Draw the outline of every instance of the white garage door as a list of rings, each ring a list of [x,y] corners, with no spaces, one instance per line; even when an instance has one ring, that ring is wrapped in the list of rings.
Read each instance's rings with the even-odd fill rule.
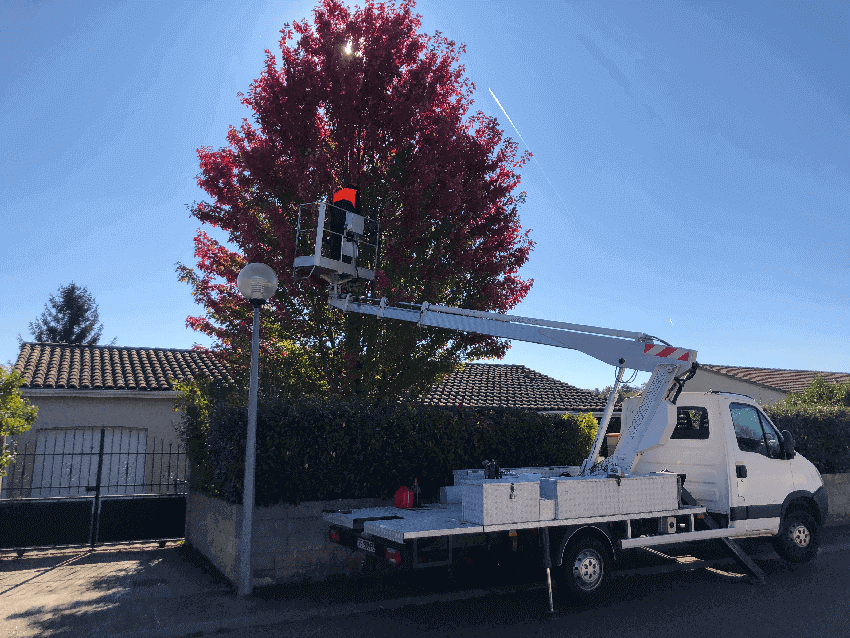
[[[101,428],[82,428],[78,429],[46,430],[38,432],[33,468],[31,498],[46,497],[92,495],[85,487],[96,486]],[[147,435],[146,430],[127,428],[105,428],[104,451],[101,479],[101,494],[125,494],[144,493]]]

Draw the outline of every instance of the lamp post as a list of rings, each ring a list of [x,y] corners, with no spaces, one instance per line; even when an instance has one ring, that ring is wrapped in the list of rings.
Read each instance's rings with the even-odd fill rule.
[[[256,449],[256,426],[258,379],[259,319],[260,307],[275,294],[278,283],[277,276],[270,267],[259,263],[250,263],[240,271],[237,280],[237,285],[241,294],[249,300],[253,307],[253,328],[248,410],[248,422],[243,497],[243,516],[241,533],[238,547],[239,561],[239,573],[238,596],[249,596],[253,589],[251,562],[251,544],[254,498],[255,492],[254,486]]]

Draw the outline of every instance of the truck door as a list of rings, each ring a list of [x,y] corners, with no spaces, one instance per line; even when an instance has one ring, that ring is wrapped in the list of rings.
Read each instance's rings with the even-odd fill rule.
[[[750,532],[763,531],[776,534],[779,528],[782,502],[787,494],[793,491],[793,476],[789,460],[784,459],[778,435],[767,419],[754,405],[733,402],[728,405],[737,443],[737,450],[732,450],[735,454],[735,479],[737,483],[737,506],[733,503],[730,513],[730,520],[734,520],[734,526]]]

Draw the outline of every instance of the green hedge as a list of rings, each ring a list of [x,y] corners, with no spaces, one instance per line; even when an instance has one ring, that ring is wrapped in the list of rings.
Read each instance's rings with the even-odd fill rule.
[[[442,408],[407,404],[377,404],[355,399],[296,397],[263,388],[259,395],[257,425],[256,505],[264,506],[302,501],[368,497],[390,498],[400,485],[411,485],[416,477],[426,500],[437,499],[440,486],[452,485],[454,469],[481,467],[482,460],[494,458],[504,467],[581,464],[588,453],[599,424],[591,415],[554,417],[517,409]],[[192,488],[234,503],[241,503],[248,412],[234,394],[208,383],[190,392],[182,403],[184,412],[182,431],[192,469]]]
[[[779,429],[790,431],[794,438],[796,450],[814,464],[820,473],[844,473],[850,471],[850,408],[839,406],[820,406],[776,404],[765,408],[766,413]]]
[[[818,374],[806,389],[797,393],[789,393],[784,399],[764,409],[779,430],[789,430],[794,437],[796,449],[816,466],[821,473],[844,473],[850,471],[850,383],[842,384],[826,380]]]

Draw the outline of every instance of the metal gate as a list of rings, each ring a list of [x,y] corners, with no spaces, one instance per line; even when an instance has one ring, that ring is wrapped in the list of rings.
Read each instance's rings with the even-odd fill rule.
[[[17,453],[15,463],[8,467],[0,495],[0,549],[74,545],[96,545],[101,543],[184,538],[185,528],[188,459],[180,444],[149,441],[145,430],[126,428],[86,428],[81,429],[48,429],[36,431],[37,440],[26,443],[23,453]]]

